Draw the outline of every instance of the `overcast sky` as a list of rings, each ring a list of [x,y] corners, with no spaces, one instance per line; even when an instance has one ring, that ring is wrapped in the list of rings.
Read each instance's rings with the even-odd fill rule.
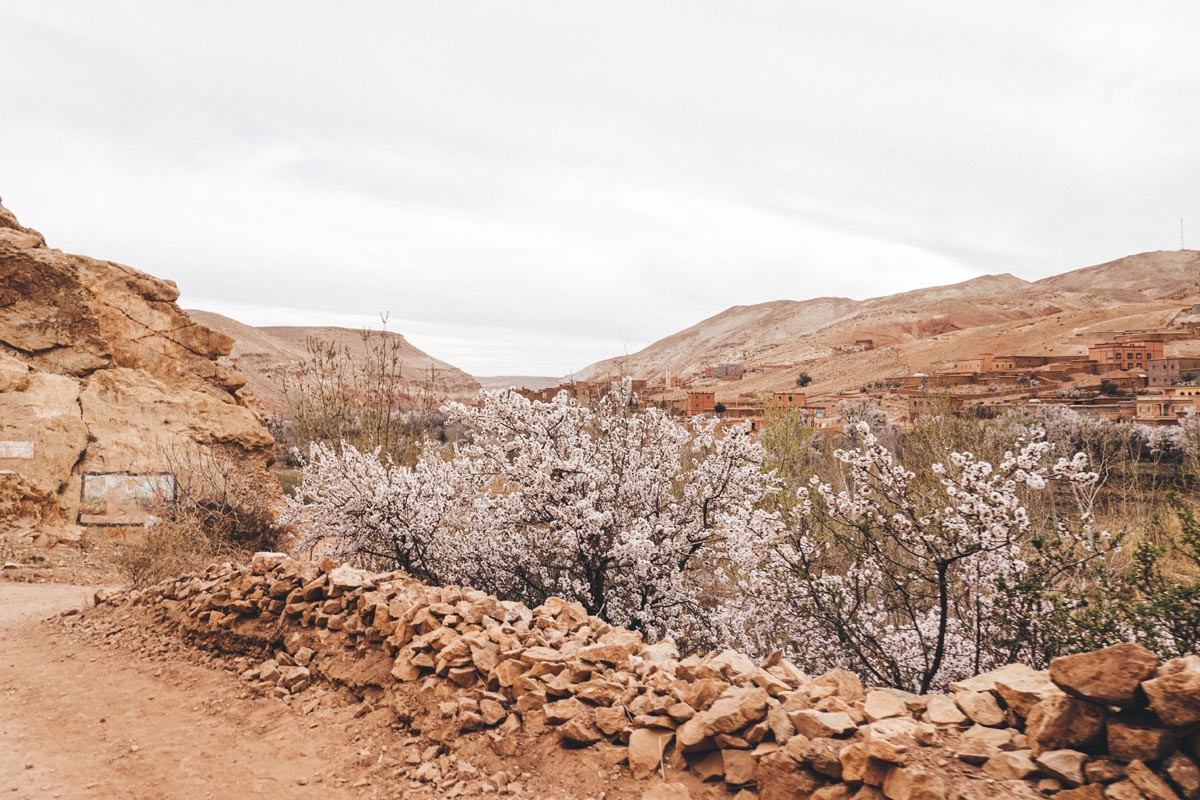
[[[604,357],[630,352],[734,304],[835,295],[862,298],[999,271],[1034,278],[1146,250],[1178,248],[1180,216],[1190,220],[1192,247],[1200,243],[1200,3],[726,2],[494,2],[277,3],[47,2],[0,5],[0,194],[9,208],[58,248],[126,263],[180,284],[183,305],[217,311],[252,324],[363,324],[390,310],[391,327],[427,351],[476,374],[562,374]]]

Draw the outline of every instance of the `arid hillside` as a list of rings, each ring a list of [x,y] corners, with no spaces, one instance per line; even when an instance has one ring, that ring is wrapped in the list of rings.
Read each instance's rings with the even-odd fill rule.
[[[363,331],[338,327],[298,326],[276,326],[254,327],[216,313],[190,309],[189,315],[209,328],[229,336],[234,342],[233,351],[223,360],[246,377],[247,387],[268,410],[282,410],[286,405],[283,387],[285,376],[309,355],[308,346],[310,340],[320,340],[348,353],[351,359],[359,362],[367,352]],[[429,390],[440,396],[464,398],[474,395],[480,388],[479,382],[461,370],[426,353],[411,344],[401,334],[375,331],[373,337],[386,337],[393,342],[403,366],[403,373],[414,394]]]
[[[953,285],[928,288],[861,301],[844,298],[819,298],[803,301],[782,300],[750,306],[735,306],[633,354],[592,364],[578,373],[583,379],[623,374],[646,378],[669,376],[695,377],[709,364],[740,361],[748,369],[744,380],[715,384],[721,395],[789,388],[802,370],[813,377],[813,392],[855,387],[888,377],[928,370],[938,365],[978,357],[981,353],[1084,354],[1088,344],[1127,330],[1169,327],[1185,314],[1188,306],[1200,300],[1200,250],[1149,252],[1031,282],[1007,274],[984,276]],[[1183,344],[1168,344],[1168,354],[1191,354]],[[870,349],[855,343],[871,339]]]

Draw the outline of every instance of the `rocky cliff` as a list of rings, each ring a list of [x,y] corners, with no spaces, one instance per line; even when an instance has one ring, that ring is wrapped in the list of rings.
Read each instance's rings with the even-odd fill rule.
[[[233,348],[231,339],[195,323],[177,305],[176,285],[122,265],[49,249],[42,234],[22,226],[11,212],[0,205],[0,535],[20,531],[54,540],[77,537],[82,477],[85,473],[149,473],[169,471],[169,453],[183,449],[220,450],[236,457],[250,471],[265,471],[272,457],[273,440],[259,416],[238,393],[244,381],[237,372],[216,362]]]

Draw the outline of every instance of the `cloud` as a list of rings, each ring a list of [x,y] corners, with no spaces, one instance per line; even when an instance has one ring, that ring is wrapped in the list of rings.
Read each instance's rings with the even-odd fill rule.
[[[179,282],[185,304],[241,313],[243,322],[369,320],[386,309],[414,342],[441,358],[480,373],[558,374],[639,347],[735,304],[830,295],[865,297],[1006,270],[1031,279],[1135,252],[1176,246],[1179,216],[1200,222],[1193,121],[1200,117],[1200,59],[1188,36],[1200,19],[1200,7],[1180,2],[1133,10],[1118,3],[1015,3],[993,8],[951,4],[607,3],[602,7],[560,2],[420,4],[360,3],[331,15],[325,4],[217,3],[192,7],[136,1],[114,4],[29,4],[0,9],[0,67],[9,77],[0,145],[0,190],[10,208],[64,249],[117,260]]]

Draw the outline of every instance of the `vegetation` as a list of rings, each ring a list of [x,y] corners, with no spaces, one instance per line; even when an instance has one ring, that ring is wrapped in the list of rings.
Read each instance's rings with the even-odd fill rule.
[[[261,476],[249,475],[236,458],[214,450],[179,446],[162,449],[162,462],[176,477],[176,489],[173,501],[160,503],[170,512],[146,528],[144,532],[121,543],[115,555],[115,564],[134,587],[152,584],[170,575],[194,569],[215,558],[236,557],[263,550],[277,550],[290,539],[291,531],[277,521],[279,498],[273,486],[262,483]]]
[[[291,462],[293,452],[306,450],[311,442],[335,445],[345,441],[366,452],[376,449],[398,463],[413,464],[419,457],[427,437],[444,438],[446,434],[436,376],[405,374],[402,339],[387,335],[385,315],[381,331],[365,329],[361,332],[362,354],[356,358],[349,348],[315,338],[307,341],[307,357],[282,379],[288,409],[286,420],[274,420],[271,431],[282,444],[282,460]]]
[[[686,648],[730,643],[757,654],[783,650],[812,670],[848,666],[876,683],[924,691],[1016,658],[1040,666],[1056,655],[1131,639],[1144,641],[1164,655],[1194,649],[1200,615],[1200,530],[1192,500],[1200,450],[1200,424],[1155,430],[1082,416],[1060,406],[981,419],[932,412],[904,430],[894,428],[867,397],[841,401],[838,413],[851,421],[845,434],[817,435],[800,410],[768,406],[758,438],[738,426],[722,433],[714,420],[681,421],[658,409],[637,410],[624,385],[590,408],[564,396],[545,404],[510,393],[486,393],[479,409],[450,404],[443,411],[463,437],[453,444],[428,437],[416,460],[403,464],[380,451],[314,442],[305,458],[288,519],[305,530],[304,544],[373,568],[401,568],[432,582],[465,584],[534,604],[560,595],[611,622],[679,639]]]

